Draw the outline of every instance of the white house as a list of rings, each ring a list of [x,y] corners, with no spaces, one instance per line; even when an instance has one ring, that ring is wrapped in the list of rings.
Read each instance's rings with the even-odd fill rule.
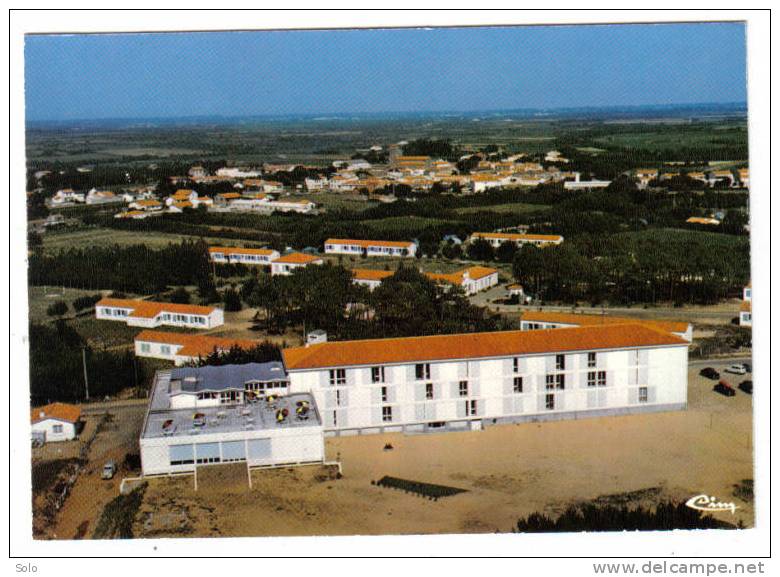
[[[117,195],[113,192],[109,191],[99,191],[93,188],[86,194],[85,203],[88,205],[105,204],[110,203],[123,202],[123,197]]]
[[[451,273],[434,273],[428,272],[424,273],[431,281],[462,287],[467,295],[475,294],[498,284],[498,270],[488,267],[474,266]],[[352,269],[353,283],[367,287],[372,291],[380,285],[383,280],[393,275],[394,271],[366,269]]]
[[[81,418],[81,408],[78,406],[59,402],[31,409],[31,430],[32,438],[41,442],[51,442],[72,440],[78,435]]]
[[[685,409],[687,402],[688,341],[671,334],[639,324],[613,325],[564,329],[463,334],[323,343],[283,350],[283,360],[289,376],[291,393],[311,392],[323,416],[323,425],[327,434],[341,434],[479,429],[487,425],[511,422],[574,418]]]
[[[409,241],[391,241],[369,240],[341,239],[335,239],[331,238],[326,240],[324,245],[326,254],[344,254],[351,255],[409,257],[414,257],[417,251],[417,247],[416,243]]]
[[[135,356],[140,357],[153,358],[172,361],[178,366],[207,357],[214,352],[225,353],[236,347],[245,350],[250,350],[258,345],[260,341],[215,337],[195,334],[165,331],[143,330],[134,339]]]
[[[224,313],[222,309],[216,307],[126,299],[104,298],[96,303],[96,319],[126,322],[128,326],[135,326],[147,328],[155,328],[163,325],[202,329],[210,329],[224,324]]]
[[[77,203],[85,203],[85,197],[84,193],[77,193],[70,189],[62,189],[57,191],[49,201],[51,206],[55,206],[69,205]]]
[[[599,326],[619,324],[640,324],[670,333],[692,343],[693,333],[693,328],[690,323],[683,321],[659,320],[648,320],[602,314],[603,315],[591,314],[558,312],[544,311],[546,310],[532,311],[528,310],[522,313],[521,322],[521,330],[537,330],[563,328],[570,328],[586,326]]]
[[[324,448],[322,424],[316,402],[309,394],[288,394],[287,380],[282,363],[272,362],[157,371],[139,442],[142,468],[144,476],[195,471],[198,466],[226,463],[245,463],[248,468],[323,462]]]
[[[290,275],[295,269],[312,265],[324,265],[324,260],[320,257],[306,253],[292,252],[278,258],[271,262],[271,275]]]
[[[272,261],[278,259],[281,254],[277,251],[272,249],[254,248],[226,247],[216,247],[209,247],[209,254],[212,262],[228,264],[265,265],[270,265]]]
[[[563,237],[559,235],[507,233],[493,233],[475,232],[469,237],[469,242],[473,242],[479,239],[487,241],[496,249],[505,242],[512,242],[519,246],[526,244],[531,244],[540,247],[544,247],[554,245],[560,245],[563,241]]]
[[[743,300],[740,306],[739,325],[744,326],[752,327],[752,283],[750,283],[745,287],[743,289]]]

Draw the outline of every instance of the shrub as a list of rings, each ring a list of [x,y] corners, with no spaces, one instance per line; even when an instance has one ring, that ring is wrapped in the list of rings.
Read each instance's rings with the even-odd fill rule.
[[[54,317],[60,317],[64,315],[68,312],[69,308],[65,301],[57,301],[49,306],[47,309],[47,315]]]

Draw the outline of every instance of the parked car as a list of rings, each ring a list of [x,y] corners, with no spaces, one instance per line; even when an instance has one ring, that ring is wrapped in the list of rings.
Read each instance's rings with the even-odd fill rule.
[[[733,364],[726,368],[725,371],[732,374],[744,375],[747,371],[743,364]]]
[[[710,367],[705,367],[700,371],[700,375],[711,380],[715,380],[719,379],[720,375],[714,368]]]
[[[116,472],[116,466],[115,461],[111,460],[106,462],[103,467],[101,473],[101,478],[105,480],[109,480],[113,478]]]
[[[736,391],[734,389],[731,384],[724,380],[720,380],[714,387],[713,390],[725,396],[731,397],[736,395]]]
[[[738,386],[739,389],[748,394],[752,394],[753,385],[752,384],[752,380],[743,380]]]
[[[752,373],[752,364],[750,363],[743,363],[742,367],[743,366],[746,372],[751,373]]]

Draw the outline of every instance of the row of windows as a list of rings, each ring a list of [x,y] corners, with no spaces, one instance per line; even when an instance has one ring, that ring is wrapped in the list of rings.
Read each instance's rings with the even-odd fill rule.
[[[346,369],[333,369],[329,371],[329,381],[331,385],[342,385],[346,384]],[[431,377],[431,368],[430,363],[420,363],[415,365],[415,380],[429,380]],[[371,383],[380,383],[385,382],[385,366],[371,367]],[[598,365],[595,351],[587,353],[587,368],[594,368]],[[555,364],[556,370],[565,370],[566,364],[565,355],[556,355]],[[513,373],[520,373],[520,357],[513,357]]]

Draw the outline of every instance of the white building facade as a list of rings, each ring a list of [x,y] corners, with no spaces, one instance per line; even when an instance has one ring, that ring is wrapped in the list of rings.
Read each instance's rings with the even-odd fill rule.
[[[671,334],[667,335],[638,325],[615,327],[589,327],[550,331],[490,333],[330,343],[283,351],[291,392],[312,392],[323,415],[323,426],[327,434],[344,434],[478,429],[492,424],[685,409],[687,402],[687,342]],[[610,345],[592,346],[600,340]],[[542,347],[549,350],[527,352]]]
[[[344,239],[327,239],[324,246],[326,254],[341,254],[358,256],[362,255],[373,256],[416,257],[417,246],[414,242],[408,241],[382,241],[366,240]]]
[[[163,325],[168,326],[202,329],[214,328],[224,324],[224,313],[222,309],[215,307],[125,299],[104,298],[96,303],[96,318],[102,320],[123,321],[129,326],[148,328],[155,328]]]

